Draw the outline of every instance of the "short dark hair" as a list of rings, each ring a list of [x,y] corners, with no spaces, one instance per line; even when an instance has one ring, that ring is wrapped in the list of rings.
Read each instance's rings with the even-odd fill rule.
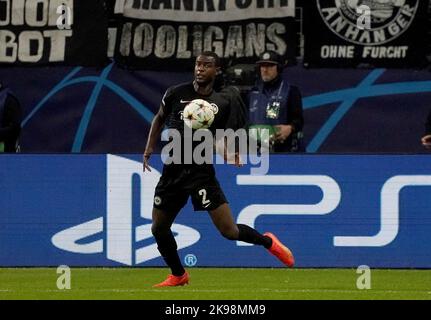
[[[222,67],[221,59],[220,58],[215,52],[209,51],[204,51],[200,53],[199,56],[205,56],[212,57],[214,58],[216,67]]]

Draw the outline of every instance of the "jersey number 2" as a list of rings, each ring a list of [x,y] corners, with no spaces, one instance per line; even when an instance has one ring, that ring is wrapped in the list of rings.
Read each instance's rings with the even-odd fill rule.
[[[202,190],[198,190],[200,191],[198,192],[201,197],[202,195],[202,204],[205,205],[211,202],[207,199],[206,200],[207,195],[207,191],[204,189],[200,189]]]

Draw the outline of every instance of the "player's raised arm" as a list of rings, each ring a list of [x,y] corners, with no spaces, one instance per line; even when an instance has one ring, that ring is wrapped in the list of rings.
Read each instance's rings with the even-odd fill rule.
[[[143,171],[147,170],[151,171],[149,164],[149,159],[156,145],[166,121],[166,116],[162,106],[161,105],[158,112],[155,116],[152,122],[147,141],[145,150],[143,156]]]

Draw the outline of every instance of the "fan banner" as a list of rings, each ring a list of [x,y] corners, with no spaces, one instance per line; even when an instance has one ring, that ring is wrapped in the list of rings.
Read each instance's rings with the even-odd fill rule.
[[[426,47],[423,43],[427,36],[427,19],[428,1],[410,0],[315,0],[306,2],[305,6],[304,27],[305,38],[304,59],[305,66],[314,67],[355,67],[360,65],[375,67],[422,67],[426,62]]]
[[[116,12],[121,13],[126,17],[144,20],[160,20],[184,22],[192,21],[201,22],[212,22],[214,23],[259,18],[273,19],[289,16],[293,17],[295,14],[295,0],[282,0],[274,1],[252,0],[243,1],[221,0],[199,0],[195,1],[191,0],[155,0],[151,1],[145,0],[117,0]]]
[[[37,1],[25,0],[0,0],[0,65],[24,65],[28,66],[53,65],[67,65],[100,66],[107,62],[106,54],[107,50],[107,11],[103,0],[82,1],[70,0],[41,0]]]
[[[196,56],[203,51],[215,51],[225,62],[233,60],[238,63],[254,63],[265,50],[272,50],[276,51],[290,61],[295,61],[296,42],[294,18],[295,14],[295,1],[280,0],[276,1],[263,1],[259,0],[239,1],[214,0],[204,1],[178,1],[116,0],[116,13],[120,15],[122,21],[117,32],[115,59],[120,65],[138,69],[174,71],[184,71],[189,70],[193,67]]]

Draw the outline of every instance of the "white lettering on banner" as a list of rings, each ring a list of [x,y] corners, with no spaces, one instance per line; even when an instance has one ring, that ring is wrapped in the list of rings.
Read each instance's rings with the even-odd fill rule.
[[[408,46],[365,46],[360,48],[353,46],[344,46],[330,45],[326,45],[321,47],[321,59],[341,58],[345,58],[350,59],[355,58],[355,50],[362,51],[362,58],[383,59],[398,59],[407,57],[407,53],[409,48]]]
[[[126,17],[143,20],[158,20],[184,22],[206,22],[204,23],[234,21],[261,18],[271,19],[295,16],[295,0],[117,0],[115,9],[116,13],[121,13]]]
[[[142,163],[112,155],[107,155],[107,188],[106,192],[107,206],[106,221],[103,216],[59,232],[52,237],[51,241],[56,247],[69,252],[89,254],[102,253],[105,245],[108,259],[127,265],[139,264],[160,256],[156,243],[134,250],[134,244],[153,237],[151,231],[151,223],[140,225],[134,228],[132,211],[133,191],[133,180],[140,185],[140,217],[151,221],[154,191],[159,179],[160,175],[154,168],[151,172],[142,173]],[[172,228],[179,249],[191,246],[201,238],[199,232],[190,227],[173,223]],[[92,235],[99,235],[101,238],[90,243],[77,243]]]
[[[4,30],[0,30],[0,62],[12,63],[16,61],[18,46],[16,42],[16,37],[14,33],[10,31]]]
[[[204,28],[202,25],[195,25],[192,27],[181,25],[176,28],[170,25],[162,25],[156,28],[148,23],[141,23],[133,29],[132,23],[125,23],[123,27],[120,45],[120,52],[122,56],[130,56],[132,52],[136,57],[143,58],[147,57],[154,53],[157,58],[167,58],[188,59],[192,56],[195,57],[203,51],[215,51],[220,57],[229,58],[251,57],[258,56],[266,50],[272,50],[277,51],[281,55],[285,54],[287,47],[284,37],[287,31],[286,26],[281,23],[274,22],[268,25],[262,24],[251,23],[244,26],[240,25],[231,25],[225,33],[222,28],[215,26],[209,26]],[[187,43],[189,38],[192,38],[191,44]]]
[[[399,228],[399,211],[400,193],[403,188],[415,186],[431,186],[431,175],[412,175],[410,176],[395,176],[386,181],[381,190],[381,223],[380,230],[375,236],[352,236],[348,237],[342,236],[338,236],[334,237],[334,246],[351,247],[382,247],[387,245],[394,241],[398,234]]]
[[[405,58],[407,55],[408,50],[409,46],[400,46],[378,47],[374,47],[366,46],[363,48],[362,57],[364,58],[383,59],[381,58],[390,59],[394,59]]]
[[[321,201],[315,204],[255,204],[245,207],[239,214],[237,220],[237,224],[246,224],[254,228],[256,219],[260,216],[265,215],[323,215],[328,214],[335,210],[339,204],[341,199],[341,191],[339,186],[335,180],[328,176],[318,175],[283,175],[249,176],[239,175],[237,178],[237,185],[244,185],[269,186],[315,186],[321,189],[323,194]],[[238,241],[237,246],[249,246],[250,244]]]
[[[326,45],[328,46],[322,46],[321,49],[321,58],[325,59],[330,58],[354,58],[355,47],[353,46],[336,46],[334,45],[330,46]]]
[[[0,63],[13,63],[17,61],[27,63],[36,63],[40,61],[44,58],[49,62],[60,62],[65,60],[66,42],[68,38],[72,37],[73,31],[69,30],[73,24],[73,16],[74,0],[0,0],[0,10],[3,9],[0,13],[0,26],[10,26],[11,28],[23,26],[30,30],[23,30],[20,28],[19,34],[7,29],[0,30]],[[64,17],[63,11],[58,12],[60,8],[67,8],[66,21],[67,25],[59,29],[57,25],[60,17]],[[44,48],[49,48],[45,53]]]
[[[116,27],[114,28],[108,28],[108,54],[107,54],[109,58],[113,58],[115,53],[115,49],[117,34],[118,29]]]
[[[56,27],[59,15],[57,11],[59,7],[65,6],[70,9],[71,14],[68,18],[68,24],[72,25],[74,20],[73,11],[74,13],[74,0],[0,0],[0,8],[4,8],[4,10],[0,12],[0,26],[6,26],[10,25],[15,26],[41,27],[48,26]]]
[[[387,1],[362,1],[340,0],[317,0],[318,9],[322,18],[329,29],[339,37],[349,42],[361,45],[381,45],[389,42],[397,38],[406,31],[414,20],[419,6],[419,0]],[[359,9],[365,2],[369,9],[366,24],[362,23],[364,11]]]
[[[72,30],[49,30],[41,32],[39,31],[24,31],[19,34],[18,38],[12,31],[4,30],[0,30],[0,62],[13,63],[18,61],[35,63],[40,61],[44,54],[43,50],[45,46],[45,42],[48,42],[50,49],[48,59],[49,62],[59,62],[64,61],[65,57],[66,43],[66,39],[72,37]]]

